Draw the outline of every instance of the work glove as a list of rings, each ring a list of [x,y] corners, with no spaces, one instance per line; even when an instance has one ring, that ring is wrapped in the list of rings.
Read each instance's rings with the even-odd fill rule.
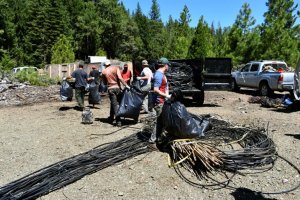
[[[130,86],[128,85],[124,86],[127,88],[125,89],[130,89]]]
[[[136,77],[137,80],[141,80],[141,77]]]
[[[65,77],[63,77],[64,82],[66,80],[68,79]]]
[[[166,96],[167,101],[168,100],[172,98],[170,97],[173,95],[170,94]]]

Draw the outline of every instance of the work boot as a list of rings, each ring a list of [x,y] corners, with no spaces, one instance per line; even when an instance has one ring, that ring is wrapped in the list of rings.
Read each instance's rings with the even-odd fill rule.
[[[117,121],[116,124],[117,127],[121,127],[122,125],[121,121]]]
[[[156,143],[149,143],[147,146],[148,148],[154,151],[159,151],[158,147],[157,147]]]

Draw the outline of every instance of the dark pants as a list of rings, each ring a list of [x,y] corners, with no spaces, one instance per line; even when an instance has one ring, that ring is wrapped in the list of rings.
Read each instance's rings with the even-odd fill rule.
[[[108,92],[110,100],[110,119],[113,120],[119,108],[119,104],[121,100],[122,94],[121,90],[118,88],[114,88],[112,89],[108,89]],[[120,121],[120,117],[116,117],[116,121]]]
[[[78,105],[80,108],[84,108],[84,102],[85,92],[86,94],[85,88],[75,88],[75,97],[77,101]]]

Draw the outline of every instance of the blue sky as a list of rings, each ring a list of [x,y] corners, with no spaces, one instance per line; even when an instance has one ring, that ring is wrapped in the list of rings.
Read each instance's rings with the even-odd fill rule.
[[[158,4],[160,8],[160,12],[163,22],[167,21],[170,15],[171,15],[173,19],[179,19],[180,14],[182,11],[185,4],[188,8],[192,19],[190,26],[195,27],[197,26],[199,18],[203,15],[205,20],[209,25],[214,22],[215,28],[220,23],[221,27],[231,26],[234,22],[243,4],[247,2],[249,4],[252,11],[252,15],[256,20],[256,24],[261,24],[264,20],[263,14],[267,11],[266,0],[157,0]],[[152,0],[119,0],[120,2],[122,1],[126,8],[130,10],[130,12],[135,11],[137,7],[137,2],[139,2],[142,10],[145,15],[149,16],[150,9],[152,4]],[[300,0],[294,0],[294,4],[298,4],[298,10],[300,6]],[[300,19],[299,18],[296,23],[300,23]]]

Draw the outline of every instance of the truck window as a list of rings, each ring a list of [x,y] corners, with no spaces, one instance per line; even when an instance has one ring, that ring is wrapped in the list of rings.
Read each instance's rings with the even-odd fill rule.
[[[254,72],[258,71],[259,65],[260,64],[252,64],[250,71],[253,72]]]
[[[245,65],[241,70],[241,72],[248,72],[251,65],[249,64]]]

